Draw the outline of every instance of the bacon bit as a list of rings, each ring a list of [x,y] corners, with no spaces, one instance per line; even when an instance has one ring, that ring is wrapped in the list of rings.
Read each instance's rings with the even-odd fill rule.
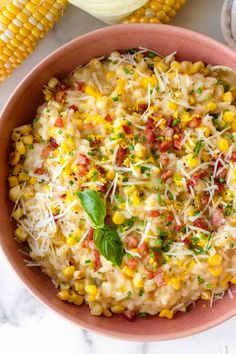
[[[232,161],[235,162],[236,162],[236,152],[233,152],[231,158]]]
[[[206,229],[207,231],[208,227],[208,226],[206,222],[205,218],[201,217],[193,221],[193,225],[196,227],[203,229]]]
[[[88,169],[87,166],[83,165],[79,165],[79,170],[77,174],[82,177],[86,175],[88,173]]]
[[[88,248],[89,246],[90,241],[94,240],[93,239],[94,229],[92,228],[90,228],[88,234],[88,235],[84,241],[83,240],[82,247],[84,248]]]
[[[142,114],[147,110],[148,106],[147,104],[139,104],[137,109],[136,112],[140,114]]]
[[[208,174],[209,172],[205,170],[201,170],[199,171],[194,174],[193,175],[190,180],[188,180],[187,184],[188,190],[190,186],[193,187],[199,183],[200,179],[204,178],[204,177],[208,176]]]
[[[169,127],[171,127],[174,119],[173,117],[168,117],[170,118],[167,118],[166,122],[166,126]]]
[[[46,172],[45,171],[42,166],[41,168],[37,168],[34,172],[35,174],[42,175]]]
[[[85,155],[81,153],[80,152],[77,156],[76,160],[77,164],[82,165],[88,165],[90,163],[90,159]]]
[[[144,135],[148,144],[154,144],[156,141],[155,135],[153,130],[149,128],[144,131]]]
[[[137,237],[134,236],[136,235],[131,235],[133,234],[129,235],[126,238],[125,242],[127,249],[137,248],[135,247],[137,247],[139,242],[138,241]]]
[[[54,95],[55,102],[56,101],[60,103],[62,103],[65,99],[67,94],[64,90],[59,88],[60,89],[57,89]]]
[[[128,126],[127,125],[123,125],[122,127],[125,133],[125,134],[129,135],[133,133],[132,129]]]
[[[161,152],[165,152],[171,148],[172,146],[172,141],[168,140],[166,140],[162,141],[160,144],[160,142],[156,142],[158,143],[156,144],[160,151]]]
[[[168,165],[169,161],[169,158],[167,154],[165,153],[161,153],[160,156],[160,160],[162,165],[164,166]]]
[[[193,129],[198,127],[202,124],[201,123],[202,118],[197,114],[195,115],[193,115],[193,119],[188,123],[190,124],[188,124],[191,129]]]
[[[138,259],[134,257],[130,258],[129,257],[126,263],[127,265],[130,269],[136,269],[138,263]]]
[[[181,150],[182,148],[182,137],[178,137],[180,138],[174,138],[173,143],[174,148],[177,150]]]
[[[166,127],[162,129],[161,134],[163,136],[167,138],[173,139],[172,138],[174,133],[174,129],[173,129],[170,127]]]
[[[161,174],[161,179],[165,180],[163,181],[168,180],[172,175],[173,177],[174,172],[170,170],[168,170],[164,172]]]
[[[76,113],[78,111],[78,107],[74,106],[76,105],[71,105],[70,107],[69,105],[69,109],[71,109]]]
[[[94,248],[93,252],[95,259],[94,266],[94,270],[95,272],[102,267],[102,262],[101,264],[100,256],[99,252],[95,249]]]
[[[219,172],[221,173],[217,173],[217,177],[220,178],[226,178],[228,171],[225,167],[224,169]]]
[[[147,280],[148,278],[149,280],[154,278],[155,274],[155,273],[146,269],[145,268],[144,272],[146,276]]]
[[[106,192],[108,183],[103,183],[103,185],[98,185],[97,188],[100,192],[105,193]]]
[[[183,242],[187,248],[188,246],[189,248],[190,242],[191,241],[187,238],[186,237],[183,241]]]
[[[209,195],[205,194],[202,195],[200,200],[201,200],[202,205],[206,205],[208,203],[209,199]]]
[[[64,127],[64,123],[63,119],[59,117],[60,118],[57,118],[54,124],[54,126],[60,128]]]
[[[149,253],[148,247],[146,242],[142,242],[144,243],[139,247],[139,252],[141,256],[142,257],[146,257]]]
[[[127,153],[127,149],[124,149],[120,147],[117,152],[116,159],[116,163],[118,167],[122,166],[122,165]]]
[[[179,225],[178,226],[175,222],[174,229],[176,232],[180,232],[181,230],[185,225],[183,223]]]
[[[74,83],[74,85],[75,89],[83,93],[85,92],[85,88],[86,86],[85,82],[78,82]]]
[[[174,216],[172,214],[168,214],[166,219],[168,222],[172,222],[174,220]]]
[[[50,140],[48,146],[53,150],[57,148],[59,146],[54,138],[50,138]]]
[[[146,126],[147,129],[151,129],[154,130],[155,128],[155,123],[153,119],[149,117],[147,121]]]
[[[105,120],[109,122],[112,122],[113,120],[112,116],[109,114],[108,114],[105,116]]]
[[[85,131],[88,135],[89,134],[93,132],[93,124],[91,123],[84,123],[82,128],[84,132]]]
[[[164,277],[164,273],[162,272],[159,273],[155,275],[155,280],[158,287],[160,287],[166,285],[166,282]]]
[[[218,188],[218,192],[220,193],[224,192],[225,188],[225,184],[220,182],[220,180],[219,179],[215,179],[215,184]]]
[[[225,223],[224,214],[223,216],[223,211],[221,209],[217,208],[213,213],[212,220],[212,225],[216,227],[218,227],[224,224]]]
[[[160,216],[160,212],[157,210],[149,210],[151,211],[147,211],[146,215],[148,216],[146,217],[153,217],[154,218]]]
[[[123,313],[127,320],[132,321],[134,319],[135,315],[135,311],[133,310],[126,309]]]
[[[49,156],[52,150],[50,146],[48,145],[46,145],[43,149],[41,153],[41,155],[42,159],[46,160]]]

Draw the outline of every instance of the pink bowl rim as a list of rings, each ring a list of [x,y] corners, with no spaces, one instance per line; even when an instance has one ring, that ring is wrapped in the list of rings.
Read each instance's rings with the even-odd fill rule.
[[[63,54],[63,51],[78,41],[82,43],[91,40],[94,36],[101,38],[107,34],[107,33],[117,35],[127,32],[131,32],[135,33],[141,31],[154,30],[158,33],[166,32],[179,38],[186,39],[191,39],[192,42],[201,42],[202,46],[206,46],[209,45],[216,48],[230,57],[236,62],[236,53],[224,44],[203,34],[184,28],[171,25],[159,24],[148,24],[148,26],[145,24],[121,24],[119,25],[111,26],[98,29],[77,37],[63,45],[48,55],[35,66],[18,85],[10,96],[3,108],[0,117],[0,124],[3,117],[8,115],[8,112],[13,101],[19,98],[21,91],[27,84],[28,80],[32,75],[37,74],[46,63],[51,61],[55,57]],[[197,334],[212,328],[220,324],[236,315],[236,307],[228,311],[217,318],[217,320],[213,319],[202,325],[191,329],[182,329],[174,333],[171,332],[160,336],[158,333],[154,335],[146,335],[140,340],[140,336],[133,333],[122,334],[112,330],[100,329],[97,325],[85,323],[83,320],[79,319],[75,323],[71,315],[62,310],[56,309],[40,290],[35,287],[30,285],[28,279],[25,275],[23,269],[16,269],[11,262],[8,253],[0,239],[0,246],[8,263],[15,273],[32,295],[36,297],[40,302],[53,312],[71,323],[84,329],[89,330],[98,335],[104,335],[113,339],[140,342],[150,342],[172,340],[186,337]]]

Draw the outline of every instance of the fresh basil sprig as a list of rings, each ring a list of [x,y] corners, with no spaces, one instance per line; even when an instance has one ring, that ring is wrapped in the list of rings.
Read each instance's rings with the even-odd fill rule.
[[[119,266],[121,265],[124,253],[123,245],[119,235],[118,234],[116,230],[107,225],[104,225],[104,227],[100,229],[95,229],[94,234],[94,242],[96,246],[99,250],[102,255],[108,260],[112,262],[114,264]]]
[[[96,246],[100,252],[106,259],[110,261],[115,265],[121,265],[124,253],[124,250],[122,242],[116,230],[109,226],[104,223],[106,212],[105,202],[100,196],[98,192],[91,190],[86,190],[82,192],[76,192],[75,194],[80,200],[81,204],[88,215],[90,219],[95,230],[94,233],[94,242]]]
[[[75,192],[75,195],[79,198],[82,205],[84,209],[88,215],[91,221],[94,228],[102,228],[104,225],[104,221],[106,214],[106,209],[104,200],[99,196],[98,192],[97,192],[93,190],[86,190],[82,192]]]

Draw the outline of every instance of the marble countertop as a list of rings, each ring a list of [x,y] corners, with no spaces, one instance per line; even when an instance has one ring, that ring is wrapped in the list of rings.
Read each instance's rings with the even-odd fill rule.
[[[98,336],[83,330],[63,320],[40,304],[25,288],[8,265],[0,250],[0,352],[6,354],[41,354],[41,352],[63,354],[71,352],[81,354],[109,354],[112,349],[113,354],[119,353],[128,354],[170,354],[174,352],[180,354],[206,354],[231,354],[236,353],[236,338],[233,334],[236,326],[236,317],[215,328],[191,337],[167,342],[151,343],[136,343],[121,341],[116,341],[112,339]],[[61,45],[82,34],[104,26],[104,24],[75,8],[70,7],[65,13],[62,19],[39,45],[36,50],[11,77],[6,80],[0,87],[0,111],[16,86],[33,67],[43,58]],[[171,23],[201,32],[223,42],[223,38],[220,29],[220,12],[224,0],[188,0],[187,4]]]

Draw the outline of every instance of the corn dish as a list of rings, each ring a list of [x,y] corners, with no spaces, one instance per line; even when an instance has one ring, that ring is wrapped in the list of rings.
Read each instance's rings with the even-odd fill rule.
[[[15,238],[26,245],[25,250],[30,257],[27,261],[27,266],[39,266],[52,280],[58,291],[58,298],[76,305],[88,304],[92,315],[109,317],[117,313],[122,313],[130,319],[137,315],[144,317],[149,314],[171,319],[177,311],[185,312],[188,305],[201,298],[210,304],[223,297],[226,290],[233,296],[229,283],[236,284],[235,227],[236,144],[235,95],[204,62],[177,61],[174,53],[164,58],[153,52],[142,48],[130,50],[124,53],[112,52],[108,58],[93,59],[86,66],[77,68],[69,77],[61,82],[56,78],[51,78],[44,90],[45,103],[39,107],[32,123],[15,128],[11,136],[13,149],[10,155],[9,197],[15,204],[11,217],[16,221]]]

